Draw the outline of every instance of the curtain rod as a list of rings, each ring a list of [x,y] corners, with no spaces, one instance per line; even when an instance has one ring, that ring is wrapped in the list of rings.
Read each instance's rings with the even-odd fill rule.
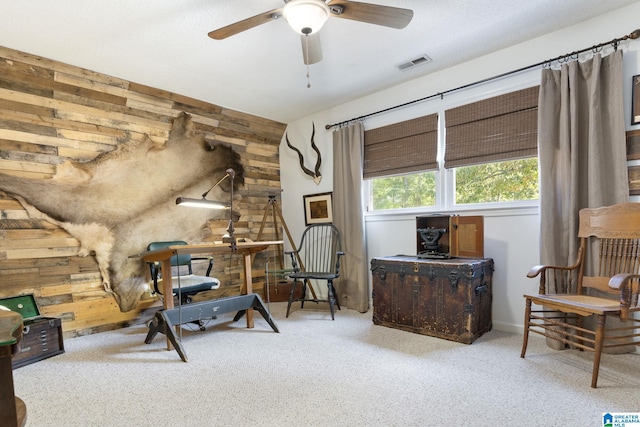
[[[542,66],[550,66],[554,61],[563,62],[573,58],[577,58],[579,54],[592,50],[594,53],[604,46],[611,45],[617,50],[619,43],[628,39],[635,39],[640,38],[640,28],[625,36],[618,38],[576,51],[521,68],[461,86],[454,89],[451,89],[418,99],[354,118],[333,124],[324,125],[327,130],[353,122],[359,121],[369,117],[397,109],[413,104],[437,97],[443,98],[444,95],[504,77],[537,67]]]

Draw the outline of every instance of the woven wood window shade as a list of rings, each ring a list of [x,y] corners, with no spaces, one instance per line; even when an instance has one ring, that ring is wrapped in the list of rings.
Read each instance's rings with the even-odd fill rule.
[[[537,118],[539,85],[522,90],[484,100],[445,111],[446,135],[445,168],[449,168],[537,156]]]
[[[364,137],[364,179],[401,174],[411,172],[438,170],[437,158],[437,136],[438,118],[436,113],[414,119],[366,131]]]

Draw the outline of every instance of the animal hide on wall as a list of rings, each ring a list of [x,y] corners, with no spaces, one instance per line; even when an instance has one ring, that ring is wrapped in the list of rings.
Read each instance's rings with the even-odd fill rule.
[[[20,202],[32,218],[43,219],[62,227],[80,242],[79,256],[93,255],[98,263],[105,290],[113,295],[123,313],[135,309],[146,287],[146,266],[140,258],[129,258],[130,255],[143,252],[150,241],[182,240],[199,243],[207,235],[207,220],[228,218],[229,212],[203,209],[192,209],[176,206],[175,200],[178,196],[197,197],[209,188],[231,168],[236,172],[235,184],[237,188],[244,184],[244,171],[239,154],[223,144],[211,146],[200,132],[195,130],[190,115],[182,113],[174,120],[168,140],[160,145],[149,138],[141,142],[129,141],[119,145],[115,150],[101,155],[88,162],[67,161],[57,166],[54,176],[49,180],[33,180],[0,174],[0,189]],[[212,200],[228,200],[231,182],[225,180],[207,196]]]

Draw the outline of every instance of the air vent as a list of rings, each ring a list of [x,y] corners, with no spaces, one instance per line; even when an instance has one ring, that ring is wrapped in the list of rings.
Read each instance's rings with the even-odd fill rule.
[[[432,60],[429,56],[425,54],[425,55],[419,57],[411,60],[398,66],[398,70],[404,71],[412,68],[416,66],[425,64],[431,62]]]

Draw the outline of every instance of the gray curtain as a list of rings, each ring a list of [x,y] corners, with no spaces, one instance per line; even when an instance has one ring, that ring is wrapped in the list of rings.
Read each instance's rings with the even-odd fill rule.
[[[599,55],[585,62],[576,61],[563,65],[560,70],[543,69],[540,91],[538,128],[540,165],[541,245],[541,262],[545,264],[569,265],[576,261],[577,251],[578,211],[586,207],[598,207],[629,201],[623,100],[622,51],[617,51],[603,58]]]
[[[540,256],[542,264],[561,265],[571,265],[576,261],[578,245],[578,211],[583,208],[604,206],[629,201],[623,100],[622,51],[617,51],[603,58],[599,54],[584,62],[576,61],[563,65],[560,70],[543,69],[540,91],[538,124],[540,181],[540,205],[541,225]],[[551,347],[560,348],[564,345],[554,340],[547,340]]]
[[[363,313],[369,310],[370,293],[368,279],[368,264],[366,254],[364,219],[364,208],[362,190],[363,162],[364,128],[362,123],[356,123],[347,127],[340,128],[333,133],[333,207],[334,223],[342,233],[342,248],[345,254],[342,258],[340,279],[336,282],[336,289],[340,304]]]

